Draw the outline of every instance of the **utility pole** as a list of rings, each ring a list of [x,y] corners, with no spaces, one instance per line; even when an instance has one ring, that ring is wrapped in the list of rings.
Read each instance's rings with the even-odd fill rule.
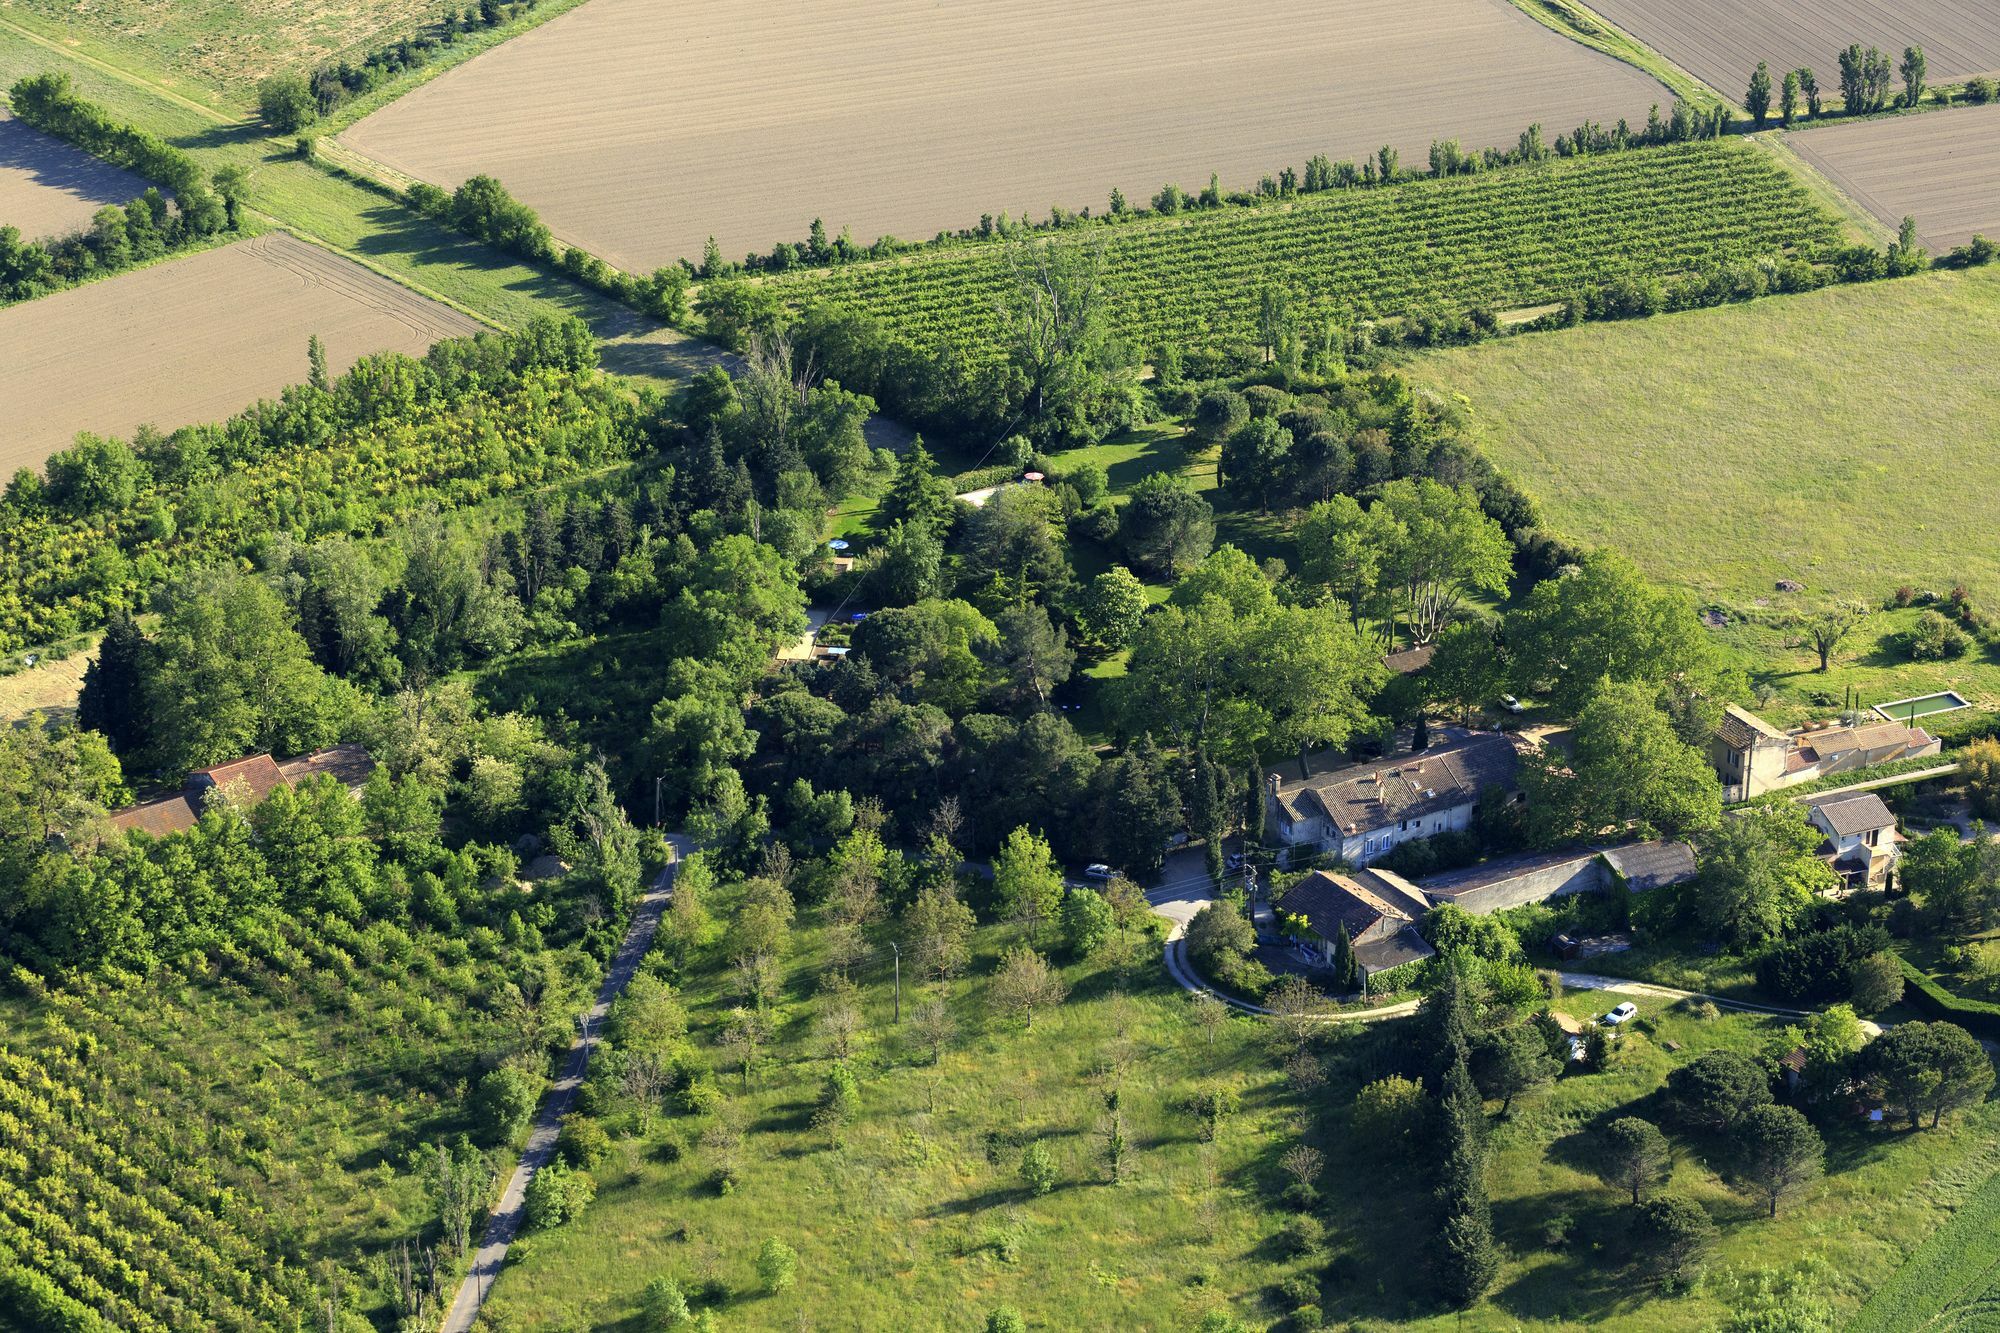
[[[895,999],[894,1020],[896,1024],[900,1024],[900,945],[892,942],[892,950],[894,954],[894,991]]]

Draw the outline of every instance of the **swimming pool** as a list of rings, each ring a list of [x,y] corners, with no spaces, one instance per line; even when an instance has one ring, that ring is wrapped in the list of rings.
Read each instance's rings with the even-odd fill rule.
[[[1875,705],[1873,710],[1886,720],[1909,723],[1918,718],[1968,707],[1968,701],[1953,691],[1944,691]]]

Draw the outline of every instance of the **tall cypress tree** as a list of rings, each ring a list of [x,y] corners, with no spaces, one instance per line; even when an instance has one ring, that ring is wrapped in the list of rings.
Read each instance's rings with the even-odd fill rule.
[[[1358,968],[1349,934],[1343,921],[1339,926],[1335,940],[1332,964],[1336,987],[1344,993],[1356,988]]]
[[[1248,771],[1245,816],[1245,842],[1251,846],[1260,847],[1265,844],[1267,828],[1266,821],[1266,795],[1260,761],[1253,755]]]
[[[1484,1181],[1485,1127],[1483,1104],[1471,1078],[1462,1047],[1441,1078],[1438,1175],[1435,1197],[1439,1212],[1439,1238],[1432,1257],[1440,1295],[1460,1308],[1472,1304],[1489,1288],[1498,1270],[1498,1256],[1492,1233],[1490,1203]]]
[[[96,657],[85,671],[78,706],[78,725],[103,734],[115,752],[128,757],[145,748],[152,738],[148,717],[139,700],[152,646],[128,611],[121,609],[110,621]]]

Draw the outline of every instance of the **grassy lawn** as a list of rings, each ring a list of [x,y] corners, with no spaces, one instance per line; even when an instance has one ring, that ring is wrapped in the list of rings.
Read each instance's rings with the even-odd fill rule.
[[[488,1306],[496,1328],[621,1327],[652,1277],[717,1278],[730,1288],[717,1313],[731,1327],[975,1328],[995,1305],[1014,1305],[1038,1328],[1189,1328],[1212,1307],[1257,1316],[1261,1290],[1306,1265],[1278,1257],[1270,1243],[1282,1215],[1266,1204],[1298,1106],[1251,1022],[1229,1021],[1207,1047],[1148,947],[1126,993],[1102,964],[1067,967],[1071,998],[1028,1028],[986,1012],[986,979],[1012,927],[981,930],[971,976],[951,988],[961,1036],[935,1068],[908,1027],[895,1026],[887,956],[858,969],[866,1025],[851,1063],[861,1080],[861,1112],[839,1148],[810,1121],[829,1062],[811,1024],[822,959],[820,931],[803,931],[787,964],[777,1035],[749,1089],[713,1042],[735,1000],[726,967],[690,974],[683,987],[697,1043],[710,1049],[728,1109],[744,1125],[739,1188],[721,1197],[706,1183],[716,1163],[700,1145],[670,1164],[638,1137],[622,1140],[598,1175],[599,1197],[578,1224],[526,1239],[526,1255],[498,1279]],[[1200,1079],[1238,1087],[1244,1106],[1211,1148],[1176,1101]],[[1106,1184],[1097,1129],[1106,1089],[1118,1085],[1133,1150],[1123,1184]],[[765,1237],[778,1237],[800,1253],[799,1286],[774,1297],[758,1292],[753,1260]],[[1039,1138],[1053,1155],[1061,1181],[1050,1195],[1034,1197],[1017,1170],[1026,1144]],[[677,1120],[653,1130],[696,1140],[700,1126]]]
[[[2000,1165],[2000,1111],[1988,1103],[1935,1131],[1913,1134],[1858,1122],[1827,1127],[1828,1175],[1772,1219],[1725,1179],[1718,1146],[1675,1137],[1677,1159],[1670,1190],[1700,1200],[1718,1222],[1720,1237],[1704,1278],[1685,1294],[1667,1297],[1629,1267],[1628,1207],[1588,1169],[1592,1132],[1623,1114],[1665,1120],[1658,1093],[1669,1070],[1717,1047],[1760,1053],[1784,1026],[1782,1020],[1730,1013],[1710,1023],[1673,1011],[1667,1003],[1639,998],[1640,1018],[1627,1030],[1619,1062],[1607,1073],[1571,1076],[1518,1102],[1511,1115],[1493,1120],[1492,1157],[1487,1177],[1505,1262],[1488,1298],[1463,1315],[1433,1313],[1423,1300],[1419,1267],[1407,1261],[1429,1243],[1426,1224],[1386,1185],[1378,1187],[1350,1230],[1351,1248],[1336,1258],[1333,1273],[1350,1275],[1343,1299],[1329,1298],[1329,1316],[1351,1319],[1356,1329],[1568,1329],[1583,1325],[1614,1330],[1729,1329],[1731,1317],[1753,1307],[1762,1278],[1812,1263],[1811,1289],[1841,1314],[1853,1311],[1952,1210],[1969,1199]],[[1351,1171],[1362,1180],[1382,1170],[1367,1144],[1332,1153],[1329,1181]],[[1584,992],[1567,995],[1557,1007],[1586,1020],[1609,1005],[1606,996]],[[1552,1230],[1566,1239],[1551,1247]]]
[[[1922,613],[1918,607],[1878,611],[1851,632],[1825,674],[1819,673],[1816,653],[1790,646],[1788,634],[1768,621],[1739,620],[1717,632],[1721,641],[1741,657],[1756,687],[1768,687],[1774,696],[1759,714],[1778,725],[1828,716],[1849,688],[1858,690],[1864,707],[1953,690],[1976,709],[2000,709],[2000,665],[1990,650],[1974,645],[1961,657],[1945,661],[1911,662],[1900,642]],[[1945,711],[1917,722],[1947,723],[1964,715]]]
[[[1776,579],[1796,578],[1814,592],[1878,601],[1902,583],[1945,590],[1963,580],[1981,601],[2000,599],[1999,492],[1978,482],[2000,461],[2000,381],[1985,370],[2000,329],[2000,270],[1943,273],[1493,342],[1420,356],[1408,368],[1414,378],[1471,401],[1479,441],[1497,463],[1540,500],[1554,526],[1576,538],[1618,546],[1657,577],[1680,583],[1705,598],[1739,602],[1770,596]]]

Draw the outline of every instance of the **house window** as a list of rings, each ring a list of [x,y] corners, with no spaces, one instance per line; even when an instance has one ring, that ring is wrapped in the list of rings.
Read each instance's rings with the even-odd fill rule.
[[[1399,821],[1399,831],[1407,831],[1409,825],[1407,820]]]

